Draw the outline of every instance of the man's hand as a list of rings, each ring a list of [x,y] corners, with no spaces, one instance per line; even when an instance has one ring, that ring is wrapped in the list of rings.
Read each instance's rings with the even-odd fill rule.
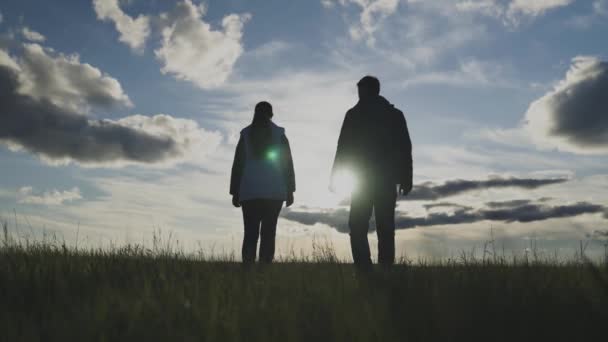
[[[241,207],[240,200],[238,195],[233,195],[232,199],[232,203],[234,207],[238,208]]]
[[[407,182],[407,183],[399,185],[399,192],[398,190],[399,195],[404,196],[410,193],[412,189],[412,184],[411,182]]]
[[[287,196],[286,207],[290,207],[294,202],[294,196],[293,192],[289,192]]]

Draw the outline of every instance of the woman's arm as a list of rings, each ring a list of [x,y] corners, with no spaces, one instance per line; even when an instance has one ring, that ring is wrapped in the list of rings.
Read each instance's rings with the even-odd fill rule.
[[[240,184],[243,172],[245,161],[245,157],[244,144],[241,137],[237,145],[236,149],[233,163],[232,168],[230,186],[230,194],[238,198],[240,189]]]
[[[283,167],[283,173],[285,177],[285,182],[287,191],[286,208],[292,205],[294,201],[294,197],[293,194],[296,189],[295,178],[295,174],[292,155],[288,139],[284,134],[281,141],[283,154],[283,158],[281,158]]]
[[[283,146],[284,156],[284,162],[283,166],[287,190],[288,193],[292,193],[296,191],[295,173],[292,155],[288,139],[284,134],[281,142]]]

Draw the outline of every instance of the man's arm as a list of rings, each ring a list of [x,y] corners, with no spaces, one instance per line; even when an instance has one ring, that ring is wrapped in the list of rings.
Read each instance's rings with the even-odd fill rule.
[[[398,131],[397,131],[399,151],[398,152],[401,162],[401,170],[402,174],[400,176],[401,192],[405,194],[410,192],[413,184],[413,170],[412,149],[412,145],[406,120],[402,112],[400,112],[398,116],[399,119],[398,124]]]
[[[337,147],[331,174],[332,180],[335,174],[340,168],[346,164],[348,157],[348,150],[350,146],[351,142],[352,132],[352,117],[349,110],[346,114],[343,122],[338,140]]]

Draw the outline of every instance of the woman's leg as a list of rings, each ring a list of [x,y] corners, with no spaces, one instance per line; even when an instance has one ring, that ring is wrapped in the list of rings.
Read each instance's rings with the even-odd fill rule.
[[[255,262],[256,256],[257,243],[260,229],[260,225],[262,218],[262,206],[259,200],[242,201],[242,208],[244,224],[244,234],[242,248],[242,259],[243,263],[251,263]]]
[[[260,261],[266,263],[270,263],[273,261],[275,250],[275,242],[276,228],[279,214],[283,205],[283,201],[279,200],[265,200],[264,205],[261,228],[260,257]]]

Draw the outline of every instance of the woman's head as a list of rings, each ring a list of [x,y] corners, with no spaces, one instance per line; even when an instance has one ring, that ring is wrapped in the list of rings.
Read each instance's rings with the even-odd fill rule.
[[[256,116],[260,116],[269,120],[271,119],[273,115],[273,111],[272,106],[269,102],[263,101],[258,103],[257,103],[254,110],[254,119]]]

